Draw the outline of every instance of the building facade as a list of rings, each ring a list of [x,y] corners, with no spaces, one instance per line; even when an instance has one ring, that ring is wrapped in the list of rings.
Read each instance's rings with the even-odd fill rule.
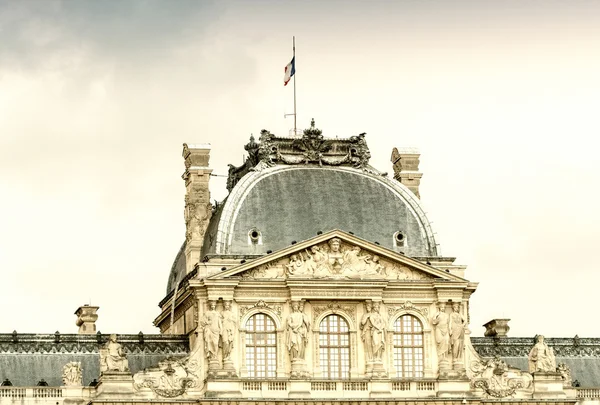
[[[131,403],[161,402],[246,403],[307,402],[332,403],[495,402],[568,403],[596,401],[600,393],[600,344],[594,339],[507,338],[506,319],[490,322],[488,337],[472,339],[469,328],[469,301],[478,284],[465,279],[465,266],[454,264],[454,258],[442,256],[434,233],[419,201],[419,152],[393,149],[393,178],[369,165],[370,154],[364,134],[341,139],[326,139],[313,122],[301,137],[278,137],[265,130],[245,146],[248,156],[241,166],[229,165],[228,196],[222,203],[210,204],[210,145],[183,145],[186,238],[174,261],[155,324],[161,335],[103,335],[95,332],[96,307],[82,307],[77,311],[79,335],[0,335],[0,403],[30,402]]]

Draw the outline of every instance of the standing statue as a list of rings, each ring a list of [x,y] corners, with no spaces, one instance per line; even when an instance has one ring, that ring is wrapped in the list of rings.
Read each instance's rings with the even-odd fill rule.
[[[370,324],[371,322],[371,339],[373,360],[379,362],[383,361],[382,360],[383,353],[385,349],[385,320],[380,312],[380,303],[376,301],[373,305],[373,310],[369,319]]]
[[[304,360],[305,348],[307,341],[307,329],[304,315],[300,311],[300,306],[298,302],[294,301],[291,305],[292,309],[292,313],[288,316],[286,324],[286,346],[290,354],[292,360]]]
[[[305,353],[309,340],[309,336],[311,328],[311,324],[310,317],[304,312],[304,308],[305,302],[300,300],[299,305],[299,310],[303,317],[303,322],[306,329],[305,339],[304,340],[304,344],[302,347],[302,351],[300,354],[300,358],[304,359],[305,357]]]
[[[101,351],[101,369],[108,372],[112,371],[127,372],[129,371],[128,361],[121,344],[117,343],[117,334],[111,334],[108,341]]]
[[[82,379],[82,373],[81,362],[77,362],[73,361],[68,363],[63,367],[62,380],[64,386],[83,386]]]
[[[372,327],[370,320],[372,313],[372,305],[370,301],[366,301],[364,305],[365,307],[365,312],[361,318],[360,327],[362,331],[361,334],[362,341],[363,339],[367,363],[373,360],[373,349],[371,329]]]
[[[432,323],[435,327],[435,338],[439,363],[440,363],[440,368],[447,368],[448,366],[449,345],[450,341],[449,332],[449,316],[446,312],[446,304],[440,301],[438,313],[433,317]]]
[[[463,362],[464,347],[465,327],[466,322],[460,313],[460,304],[456,301],[452,306],[453,311],[450,315],[449,320],[449,330],[451,350],[453,362],[462,364]]]
[[[237,323],[236,317],[231,309],[231,301],[224,301],[224,309],[222,313],[222,330],[221,334],[222,344],[223,361],[226,362],[231,359],[231,354],[233,349],[234,343],[234,336]]]
[[[538,335],[536,339],[538,341],[531,350],[529,354],[529,373],[542,372],[556,372],[556,362],[554,353],[552,348],[549,347],[544,341],[544,336]]]
[[[200,324],[203,331],[205,356],[212,362],[217,360],[218,350],[220,346],[220,339],[222,328],[222,317],[216,310],[216,301],[208,301],[209,310],[204,315]]]

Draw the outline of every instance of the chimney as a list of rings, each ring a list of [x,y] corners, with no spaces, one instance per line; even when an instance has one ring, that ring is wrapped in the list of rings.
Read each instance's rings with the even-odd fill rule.
[[[498,338],[507,337],[507,334],[510,329],[508,325],[509,319],[494,319],[490,321],[483,325],[486,329],[484,336],[487,337],[494,337]]]
[[[212,170],[208,167],[211,147],[209,144],[201,144],[195,145],[189,144],[184,144],[182,155],[184,159],[185,171],[182,177],[185,183],[186,190],[184,215],[186,227],[186,243],[185,247],[186,265],[186,273],[190,273],[199,261],[205,232],[212,214],[212,206],[210,202],[209,181]]]
[[[99,307],[95,306],[91,306],[87,304],[79,307],[74,314],[77,315],[76,325],[79,326],[78,334],[96,334],[96,327],[95,323],[99,316],[96,313]]]
[[[395,179],[407,187],[418,198],[420,198],[419,187],[421,178],[423,174],[419,172],[419,160],[420,154],[417,148],[394,148],[391,157],[391,161],[393,165],[394,175],[394,179]]]

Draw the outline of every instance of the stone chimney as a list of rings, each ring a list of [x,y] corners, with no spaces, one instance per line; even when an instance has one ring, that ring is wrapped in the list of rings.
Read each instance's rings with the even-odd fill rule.
[[[96,334],[96,327],[95,323],[99,316],[96,313],[99,308],[98,306],[91,306],[87,304],[79,307],[74,314],[77,315],[76,325],[79,326],[78,334]]]
[[[392,152],[391,159],[393,165],[394,175],[394,179],[395,179],[407,187],[415,194],[417,198],[420,198],[419,188],[421,179],[423,174],[419,172],[419,162],[420,152],[415,148],[394,148]]]
[[[185,182],[186,191],[185,200],[185,209],[184,213],[186,228],[186,244],[185,248],[186,264],[186,273],[190,273],[199,261],[201,249],[203,244],[205,232],[212,214],[212,206],[210,202],[209,181],[212,170],[208,167],[211,147],[209,144],[201,144],[195,145],[189,144],[184,144],[182,155],[184,159],[185,171],[182,177]]]
[[[483,325],[486,329],[484,336],[487,337],[493,337],[500,338],[507,337],[507,334],[510,329],[508,323],[511,319],[494,319]]]

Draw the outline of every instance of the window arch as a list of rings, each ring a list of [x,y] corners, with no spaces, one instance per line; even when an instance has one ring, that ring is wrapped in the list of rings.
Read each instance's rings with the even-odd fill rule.
[[[277,340],[275,323],[271,317],[263,313],[257,313],[249,318],[246,323],[246,364],[249,378],[269,378],[276,377],[277,349],[276,344]]]
[[[349,378],[350,366],[350,339],[349,326],[344,318],[335,314],[324,317],[319,326],[319,338],[320,364],[323,377],[331,379],[345,379]]]
[[[399,317],[394,323],[393,346],[394,365],[398,378],[419,378],[423,377],[424,371],[424,350],[423,327],[421,321],[416,317],[410,314],[406,314]]]

